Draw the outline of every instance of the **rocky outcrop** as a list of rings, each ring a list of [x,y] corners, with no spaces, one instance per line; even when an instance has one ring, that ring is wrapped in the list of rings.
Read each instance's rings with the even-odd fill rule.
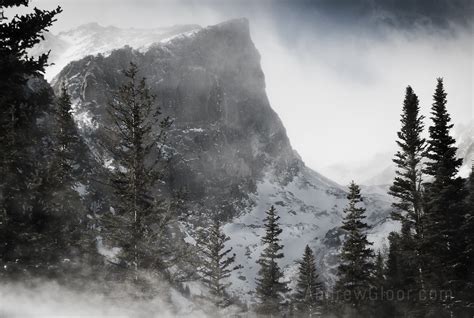
[[[309,244],[318,251],[320,265],[328,282],[333,282],[335,261],[340,242],[338,228],[343,217],[343,208],[347,202],[345,188],[306,167],[302,160],[292,148],[281,120],[271,107],[265,92],[265,78],[260,65],[260,56],[251,39],[247,20],[239,19],[177,35],[141,49],[126,47],[112,51],[106,55],[91,55],[70,63],[59,74],[54,81],[55,89],[65,82],[74,102],[74,116],[83,137],[99,164],[110,157],[101,147],[105,129],[112,124],[105,107],[124,78],[121,72],[131,61],[137,64],[153,92],[164,115],[170,116],[174,121],[167,143],[168,167],[162,194],[169,195],[181,188],[186,189],[186,201],[191,212],[183,224],[184,231],[191,234],[194,226],[208,221],[215,212],[228,222],[224,230],[233,238],[229,242],[243,267],[232,276],[234,292],[251,297],[258,266],[255,262],[261,252],[260,241],[264,212],[273,203],[281,216],[285,258],[282,263],[288,276],[293,275],[295,260],[300,257],[305,245]],[[369,215],[368,221],[374,226],[371,234],[380,242],[391,226],[381,226],[387,223],[389,203],[384,195],[366,193],[366,205]]]
[[[152,45],[143,53],[128,47],[113,51],[107,58],[101,55],[89,56],[69,64],[60,73],[56,80],[56,89],[65,82],[74,101],[75,118],[92,150],[101,153],[100,142],[104,134],[104,128],[112,124],[105,107],[123,79],[120,70],[126,68],[131,61],[137,64],[151,89],[157,97],[157,104],[165,115],[173,118],[173,126],[169,134],[168,143],[171,156],[168,184],[171,191],[185,187],[190,199],[200,204],[206,210],[220,209],[219,213],[232,217],[239,213],[237,206],[232,205],[256,190],[256,183],[268,171],[283,183],[291,181],[304,164],[292,148],[280,119],[270,106],[265,91],[264,75],[260,66],[260,56],[250,38],[248,21],[244,19],[231,21],[201,30],[191,34],[178,36],[165,42]]]

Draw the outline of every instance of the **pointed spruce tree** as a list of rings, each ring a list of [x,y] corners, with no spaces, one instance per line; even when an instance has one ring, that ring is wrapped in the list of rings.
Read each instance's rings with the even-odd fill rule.
[[[452,128],[451,119],[446,107],[447,101],[442,78],[438,78],[435,92],[433,96],[434,101],[432,107],[431,115],[432,124],[429,128],[428,148],[426,154],[427,160],[425,173],[431,177],[430,181],[425,184],[426,191],[425,200],[425,219],[423,243],[423,248],[426,254],[423,261],[426,262],[426,271],[429,276],[430,288],[441,289],[446,288],[459,289],[466,277],[466,259],[465,254],[466,246],[465,241],[460,230],[464,222],[465,210],[465,199],[467,194],[463,178],[456,176],[463,160],[456,157],[455,139],[449,134]]]
[[[397,167],[396,176],[389,192],[393,196],[397,199],[393,204],[395,210],[392,214],[394,219],[406,222],[414,229],[417,236],[421,236],[422,198],[421,192],[422,180],[422,162],[425,146],[425,139],[421,137],[424,127],[423,122],[424,116],[419,115],[419,103],[417,95],[414,93],[412,88],[408,85],[406,92],[401,118],[402,129],[397,133],[398,137],[397,144],[400,148],[395,155],[393,161]]]
[[[139,280],[139,270],[146,269],[153,269],[159,272],[168,268],[168,260],[172,258],[172,252],[169,243],[168,233],[172,212],[168,205],[155,196],[156,187],[161,177],[158,169],[167,130],[171,123],[168,117],[162,118],[160,113],[155,106],[155,97],[151,93],[144,78],[138,78],[138,68],[136,64],[130,63],[129,68],[123,71],[125,78],[124,84],[120,87],[113,101],[109,103],[109,113],[115,125],[110,129],[108,149],[114,159],[111,177],[111,183],[115,197],[111,211],[104,218],[104,228],[109,240],[118,245],[122,249],[119,257],[121,264],[132,271],[134,281]]]
[[[61,12],[61,7],[51,11],[36,9],[30,14],[18,15],[10,19],[4,15],[6,9],[28,5],[30,1],[22,0],[0,1],[0,153],[0,236],[0,274],[9,275],[13,270],[23,274],[26,268],[36,271],[48,267],[51,261],[42,257],[47,244],[42,244],[46,238],[43,232],[44,225],[50,220],[40,192],[47,174],[49,148],[45,147],[39,148],[48,138],[46,130],[38,119],[49,111],[51,97],[47,90],[34,91],[27,85],[27,81],[42,82],[40,78],[47,64],[48,54],[44,54],[36,58],[29,55],[28,51],[43,39],[43,33],[55,22],[55,16]]]
[[[274,315],[281,312],[281,306],[284,299],[284,295],[289,291],[286,283],[283,279],[283,273],[277,261],[285,256],[282,251],[283,247],[280,243],[279,237],[282,232],[279,222],[280,217],[276,213],[276,211],[273,205],[266,212],[266,217],[264,220],[265,235],[261,239],[264,248],[258,261],[257,262],[260,266],[257,279],[256,295],[259,300],[257,311],[258,313],[268,315]]]
[[[417,95],[414,93],[412,88],[408,85],[406,92],[401,118],[402,127],[398,134],[397,144],[399,148],[393,160],[397,167],[395,178],[389,192],[396,200],[392,205],[395,209],[392,213],[392,218],[406,224],[407,230],[413,232],[414,240],[414,245],[406,247],[412,250],[412,256],[419,262],[415,265],[419,273],[419,284],[421,287],[423,281],[422,276],[423,271],[421,260],[420,242],[423,236],[422,176],[423,166],[422,162],[425,149],[425,139],[421,137],[423,130],[423,116],[419,115],[419,103]]]
[[[56,103],[55,117],[56,117],[55,133],[56,145],[55,143],[54,154],[55,156],[51,175],[54,180],[62,186],[70,185],[74,182],[73,169],[75,164],[77,164],[77,158],[78,156],[76,152],[81,142],[72,114],[72,107],[71,98],[68,92],[65,84],[63,84]]]
[[[70,259],[79,257],[93,247],[94,241],[88,230],[88,220],[86,211],[80,195],[76,190],[79,175],[84,164],[79,158],[81,153],[87,152],[86,147],[81,140],[72,115],[72,102],[64,83],[55,103],[54,142],[52,148],[52,162],[46,183],[44,196],[50,213],[55,214],[58,220],[60,220],[59,224],[50,224],[49,228],[56,241],[57,249],[65,257]]]
[[[323,295],[322,284],[319,280],[319,275],[317,274],[315,258],[312,250],[307,244],[303,256],[298,262],[299,265],[298,272],[297,282],[293,301],[295,305],[296,316],[304,317],[319,317],[322,313],[322,305]]]
[[[370,246],[373,244],[367,240],[367,233],[369,226],[364,221],[366,217],[365,213],[366,209],[361,205],[363,201],[360,191],[360,187],[352,181],[349,187],[349,193],[347,197],[349,201],[348,206],[344,209],[345,215],[343,222],[342,228],[346,233],[345,239],[340,256],[341,262],[338,268],[338,280],[336,284],[336,291],[350,297],[343,297],[345,302],[351,306],[355,314],[360,314],[367,309],[368,303],[368,296],[371,286],[371,279],[374,267],[373,259],[374,253]]]
[[[22,138],[21,133],[24,128],[32,124],[36,114],[37,107],[30,102],[25,94],[25,85],[28,79],[43,74],[46,67],[49,53],[43,54],[36,58],[27,54],[30,49],[44,39],[43,33],[56,21],[54,17],[63,10],[59,7],[52,11],[37,9],[32,13],[24,15],[17,15],[10,20],[4,16],[4,10],[13,7],[28,6],[30,1],[22,0],[0,1],[0,56],[0,93],[0,150],[0,187],[3,187],[5,182],[11,179],[7,174],[16,170],[15,166],[18,162],[19,156],[24,155],[21,148],[26,146],[30,140]]]
[[[212,301],[218,308],[224,308],[231,304],[231,300],[230,296],[227,292],[227,288],[232,284],[227,280],[232,271],[239,269],[241,267],[235,265],[235,253],[231,254],[232,250],[224,245],[231,239],[223,233],[219,219],[215,216],[212,224],[206,229],[199,232],[197,243],[201,258],[201,263],[198,268],[198,270],[205,284],[209,287]]]

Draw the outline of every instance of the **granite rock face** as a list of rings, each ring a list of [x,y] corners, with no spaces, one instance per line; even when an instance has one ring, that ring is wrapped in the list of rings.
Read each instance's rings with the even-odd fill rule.
[[[291,146],[282,123],[270,106],[265,91],[265,80],[260,64],[260,56],[250,38],[248,22],[244,19],[231,21],[186,35],[178,36],[165,42],[152,45],[143,53],[128,47],[116,50],[106,57],[101,55],[85,57],[66,66],[55,79],[56,89],[64,82],[67,86],[74,102],[75,119],[92,150],[101,152],[99,144],[104,132],[104,127],[112,125],[105,106],[124,79],[120,71],[127,67],[130,62],[136,63],[140,70],[140,76],[146,77],[148,85],[157,97],[157,105],[165,115],[173,118],[173,125],[168,138],[169,151],[171,156],[168,184],[173,189],[186,188],[191,200],[202,203],[205,209],[225,208],[220,212],[232,217],[238,213],[229,203],[245,197],[247,193],[255,191],[256,183],[267,172],[271,172],[282,183],[289,182],[304,165]]]
[[[227,222],[223,230],[232,237],[229,243],[243,268],[232,274],[233,291],[241,297],[251,299],[258,267],[256,263],[261,251],[260,240],[266,210],[273,204],[281,217],[285,258],[281,263],[289,280],[296,272],[295,262],[303,253],[306,243],[316,250],[320,267],[328,284],[333,284],[338,251],[343,235],[339,229],[343,216],[343,208],[347,204],[346,189],[305,166],[304,162],[292,148],[281,120],[271,107],[265,92],[265,77],[260,65],[260,56],[250,36],[248,20],[238,19],[205,28],[198,28],[139,48],[125,47],[101,54],[91,55],[69,63],[53,80],[55,91],[65,82],[73,99],[75,120],[84,139],[99,165],[113,158],[101,147],[106,130],[112,123],[105,108],[124,79],[121,71],[132,62],[136,63],[152,91],[157,97],[157,107],[174,121],[166,146],[168,162],[166,178],[160,190],[162,195],[169,196],[181,189],[185,189],[189,215],[182,223],[183,234],[191,243],[194,228],[207,222],[215,213]],[[388,219],[390,202],[383,193],[367,188],[363,191],[369,222],[373,226],[370,235],[378,247],[382,246],[383,238],[396,226]]]

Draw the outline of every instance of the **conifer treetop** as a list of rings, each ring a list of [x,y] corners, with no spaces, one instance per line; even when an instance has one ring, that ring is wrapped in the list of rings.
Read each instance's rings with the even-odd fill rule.
[[[44,39],[44,32],[47,32],[49,27],[56,21],[55,16],[63,11],[59,5],[55,10],[41,10],[35,7],[33,12],[23,15],[17,15],[8,22],[1,21],[9,19],[3,16],[0,20],[0,54],[1,59],[4,65],[0,69],[4,72],[9,73],[16,76],[9,79],[15,82],[24,81],[24,76],[38,75],[44,73],[44,68],[48,65],[47,63],[49,52],[42,54],[36,58],[32,57],[28,55],[28,50]],[[24,6],[29,6],[29,0],[2,0],[0,3],[0,13],[5,8]]]
[[[406,90],[401,117],[401,130],[397,133],[398,139],[396,142],[399,148],[393,160],[397,167],[396,175],[388,193],[397,199],[391,204],[394,208],[391,215],[394,220],[408,223],[415,228],[417,235],[421,236],[422,197],[421,188],[423,180],[423,165],[422,161],[425,151],[426,145],[426,141],[422,136],[424,126],[423,122],[424,116],[419,114],[419,104],[418,97],[409,85]]]
[[[433,102],[431,110],[431,118],[433,125],[429,127],[430,138],[428,141],[428,147],[426,157],[431,160],[427,162],[425,172],[429,175],[437,177],[450,178],[455,178],[459,168],[462,164],[462,158],[456,158],[457,147],[454,146],[456,141],[450,134],[450,130],[454,127],[451,123],[451,118],[447,110],[447,94],[444,89],[443,78],[438,78],[435,92],[433,96]]]
[[[260,257],[257,261],[260,267],[256,281],[257,285],[256,292],[260,302],[258,311],[262,313],[269,314],[278,313],[281,304],[283,300],[283,295],[288,292],[287,282],[282,281],[284,276],[282,271],[277,262],[278,259],[282,259],[284,255],[282,251],[283,247],[280,243],[279,235],[283,232],[278,222],[279,218],[273,205],[266,212],[265,225],[264,223],[265,233],[261,240],[264,247]]]
[[[317,306],[321,304],[319,302],[322,290],[322,285],[319,281],[319,275],[317,274],[314,254],[309,245],[306,245],[303,256],[298,262],[299,265],[297,283],[294,297],[295,299],[297,310],[303,313],[313,314],[316,310]]]

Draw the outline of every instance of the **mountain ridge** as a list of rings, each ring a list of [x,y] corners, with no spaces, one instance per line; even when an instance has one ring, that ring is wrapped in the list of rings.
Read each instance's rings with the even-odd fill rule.
[[[102,166],[110,157],[101,146],[104,130],[112,122],[107,117],[105,106],[123,79],[119,71],[131,61],[137,64],[152,91],[157,96],[162,112],[175,120],[169,134],[167,151],[170,155],[170,163],[161,194],[169,196],[185,186],[187,193],[187,208],[190,215],[181,225],[190,236],[215,214],[227,222],[223,230],[233,238],[229,242],[243,268],[232,274],[233,292],[250,301],[258,265],[254,264],[261,250],[259,242],[262,230],[264,211],[274,204],[282,218],[282,239],[286,256],[283,266],[289,280],[294,273],[294,261],[299,258],[306,243],[316,250],[325,281],[330,285],[334,282],[338,245],[326,238],[340,226],[347,201],[345,188],[307,167],[292,147],[282,122],[269,103],[265,90],[265,77],[260,65],[260,54],[251,39],[248,20],[238,19],[200,29],[184,35],[178,34],[168,41],[158,42],[141,49],[126,47],[113,50],[108,54],[89,55],[65,65],[52,84],[56,92],[64,82],[72,98],[75,120],[86,143]],[[365,192],[369,223],[375,226],[371,233],[381,247],[385,233],[397,226],[388,220],[391,200],[377,192],[373,194]],[[107,213],[107,206],[102,213]]]

